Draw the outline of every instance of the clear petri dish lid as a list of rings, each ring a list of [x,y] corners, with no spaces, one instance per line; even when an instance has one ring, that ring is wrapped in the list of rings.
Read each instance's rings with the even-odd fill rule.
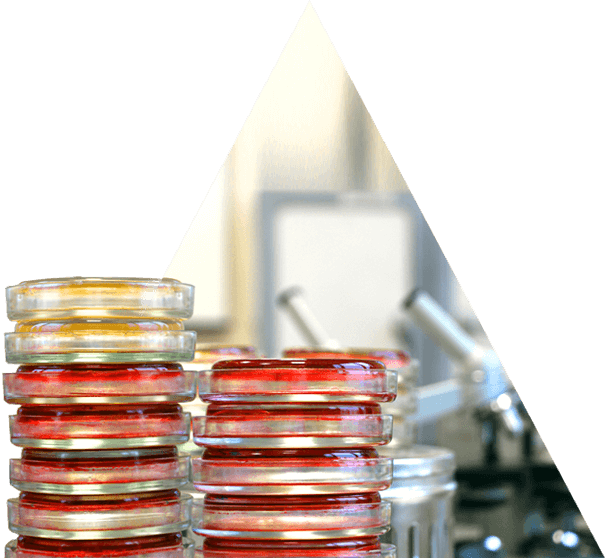
[[[175,447],[159,448],[108,452],[25,450],[21,459],[10,459],[10,479],[11,485],[21,491],[37,493],[75,495],[120,494],[163,490],[182,487],[189,482],[189,456],[179,456]]]
[[[254,401],[258,402],[289,401],[301,402],[348,401],[388,402],[395,400],[397,393],[397,372],[388,370],[378,361],[354,359],[256,359],[221,361],[214,364],[211,370],[200,372],[198,390],[201,399],[205,401]]]
[[[326,350],[315,348],[302,347],[298,348],[288,348],[283,351],[283,358],[359,358],[377,360],[381,362],[389,369],[396,369],[408,366],[412,360],[410,355],[405,351],[393,349],[350,348],[339,350]]]
[[[79,362],[100,363],[159,362],[184,362],[193,358],[196,335],[193,331],[174,331],[137,331],[117,333],[55,332],[32,333],[28,332],[5,334],[6,359],[8,363],[20,364],[65,363]]]
[[[213,451],[206,450],[202,457],[193,457],[192,462],[192,478],[194,487],[199,491],[212,494],[297,495],[376,492],[387,489],[391,485],[392,471],[391,459],[378,457],[375,450],[331,450],[270,451],[254,452]]]
[[[246,345],[223,345],[201,344],[196,344],[194,363],[213,364],[220,360],[245,359],[252,359],[257,358],[257,351],[254,346]]]
[[[12,532],[26,536],[56,539],[87,540],[110,539],[140,537],[180,532],[187,529],[190,521],[191,503],[191,496],[169,491],[122,495],[74,496],[70,497],[24,493],[17,499],[8,500],[8,514],[9,528]]]
[[[197,344],[194,357],[192,361],[187,364],[189,368],[195,370],[206,370],[218,361],[222,360],[241,359],[248,359],[257,358],[257,351],[253,346],[243,345],[239,346],[227,345]]]
[[[89,450],[148,447],[174,445],[184,443],[189,439],[190,415],[183,412],[178,404],[107,405],[21,406],[16,415],[9,417],[9,423],[12,443],[20,447],[61,450]]]
[[[328,415],[304,416],[272,414],[268,415],[217,416],[193,417],[193,439],[198,446],[218,448],[311,448],[370,447],[387,444],[392,437],[392,417],[385,415]]]
[[[33,538],[29,537],[11,541],[5,546],[5,558],[49,558],[53,556],[76,556],[80,558],[106,558],[109,554],[113,558],[193,558],[195,550],[193,541],[176,534],[125,539],[107,540],[101,545],[96,541],[79,541]]]
[[[12,321],[27,321],[81,318],[157,318],[189,319],[193,313],[194,287],[171,279],[117,278],[94,278],[72,277],[22,282],[6,289],[8,319]]]
[[[387,446],[380,449],[380,454],[393,458],[393,479],[402,480],[419,479],[424,477],[428,477],[453,474],[455,470],[455,453],[449,449],[438,447],[419,445],[413,445],[410,447],[399,447],[395,446],[391,447]]]
[[[201,499],[194,500],[192,508],[192,530],[195,534],[208,537],[221,537],[243,539],[254,539],[307,540],[366,537],[384,534],[388,531],[390,524],[390,502],[381,502],[378,493],[365,495],[360,494],[325,497],[318,496],[276,497],[262,498],[230,496],[221,497],[208,495]]]
[[[15,373],[3,373],[5,402],[16,404],[84,404],[154,402],[192,402],[196,394],[196,373],[169,366],[155,365],[134,366],[98,365],[80,365],[76,364],[68,367],[55,366],[51,367],[38,366],[22,367]]]
[[[195,549],[195,558],[265,558],[269,557],[274,558],[397,558],[396,546],[390,544],[360,545],[356,548],[345,547],[341,538],[334,546],[326,545],[326,541],[322,540],[319,544],[308,545],[304,544],[313,541],[299,541],[293,545],[291,540],[287,546],[277,540],[275,545],[268,545],[269,540],[262,541],[266,544],[249,545],[245,547],[239,547],[235,546],[223,548],[213,547],[207,543],[210,539],[206,539],[204,545]]]

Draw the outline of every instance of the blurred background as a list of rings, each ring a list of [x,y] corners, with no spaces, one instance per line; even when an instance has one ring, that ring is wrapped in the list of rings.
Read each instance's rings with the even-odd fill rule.
[[[397,167],[313,9],[307,8],[253,108],[197,216],[165,275],[196,285],[196,313],[187,328],[197,330],[199,343],[219,345],[253,345],[265,356],[278,357],[285,348],[304,346],[307,340],[276,304],[277,295],[294,286],[301,288],[306,302],[328,335],[347,347],[405,349],[420,361],[418,385],[428,385],[456,375],[456,365],[409,320],[401,304],[417,286],[429,293],[475,341],[488,347],[490,343],[405,183],[405,160]],[[477,413],[459,412],[419,427],[418,442],[450,448],[456,454],[458,490],[455,503],[454,543],[459,556],[592,556],[601,555],[521,402],[519,407],[527,426],[524,435],[511,437],[490,418]]]

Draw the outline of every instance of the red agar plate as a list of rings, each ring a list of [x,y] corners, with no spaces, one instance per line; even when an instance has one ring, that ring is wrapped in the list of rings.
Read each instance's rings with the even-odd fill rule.
[[[221,448],[312,448],[369,447],[386,444],[391,440],[392,426],[392,417],[378,414],[381,407],[376,403],[362,404],[299,404],[291,403],[254,405],[216,403],[208,407],[206,416],[193,418],[194,442],[199,446]]]
[[[259,495],[263,494],[296,495],[335,493],[347,493],[378,492],[391,486],[392,464],[391,459],[379,457],[375,449],[327,450],[255,450],[239,451],[206,449],[202,457],[192,458],[193,484],[197,490],[207,493],[218,494],[244,494]]]
[[[157,402],[183,402],[192,401],[195,397],[195,385],[196,373],[184,371],[179,364],[159,364],[123,365],[117,364],[89,364],[22,366],[15,373],[3,374],[5,399],[8,403],[19,404],[85,404]]]
[[[16,415],[10,417],[10,430],[12,443],[21,447],[49,449],[85,450],[102,449],[116,449],[174,445],[186,442],[189,438],[190,416],[183,412],[178,404],[168,403],[164,404],[110,405],[21,406]]]
[[[179,533],[172,534],[128,539],[105,540],[101,545],[98,541],[78,541],[36,538],[32,537],[21,537],[8,543],[5,548],[5,558],[49,558],[53,557],[78,558],[194,558],[194,545],[192,541],[184,537]]]
[[[69,496],[44,495],[23,492],[18,499],[8,500],[9,529],[17,534],[33,537],[80,540],[130,538],[181,532],[189,527],[191,496],[180,495],[178,490],[123,495]]]
[[[195,549],[195,558],[265,558],[269,557],[274,558],[396,558],[396,549],[394,545],[386,544],[380,544],[378,537],[366,537],[357,539],[342,539],[313,541],[279,540],[250,540],[246,541],[214,538],[206,538],[202,546]]]
[[[175,447],[102,451],[62,451],[25,449],[21,459],[10,460],[10,473],[11,485],[21,491],[40,493],[74,495],[119,494],[177,488],[185,485],[189,479],[189,457],[179,456]]]
[[[387,533],[390,523],[390,503],[381,501],[378,493],[368,494],[261,497],[262,496],[225,496],[207,495],[202,499],[194,501],[192,511],[192,530],[196,535],[244,539],[283,539],[306,540],[365,537]]]
[[[397,392],[397,373],[386,369],[379,361],[342,358],[332,359],[257,359],[220,361],[214,364],[211,370],[200,372],[199,389],[200,398],[205,401],[290,402],[356,401],[365,402],[389,402],[395,399]]]

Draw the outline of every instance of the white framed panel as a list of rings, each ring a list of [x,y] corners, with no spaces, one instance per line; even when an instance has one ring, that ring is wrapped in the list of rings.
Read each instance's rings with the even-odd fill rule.
[[[400,312],[399,307],[403,295],[414,287],[416,271],[414,225],[412,216],[400,206],[380,204],[307,204],[285,206],[278,212],[275,224],[275,285],[277,292],[296,285],[302,287],[307,302],[331,338],[336,339],[345,347],[397,347],[402,344],[396,326]],[[280,353],[284,348],[305,345],[305,340],[284,312],[278,312],[276,318],[276,350]]]
[[[261,344],[266,355],[279,356],[284,348],[305,345],[305,340],[283,311],[276,306],[277,294],[296,285],[304,290],[306,301],[330,337],[337,340],[344,346],[398,348],[407,348],[418,354],[422,349],[422,339],[415,331],[403,338],[401,330],[401,301],[413,287],[422,283],[422,240],[425,229],[421,215],[410,193],[348,192],[344,193],[264,191],[261,197],[260,252],[262,256],[260,303],[262,319]]]

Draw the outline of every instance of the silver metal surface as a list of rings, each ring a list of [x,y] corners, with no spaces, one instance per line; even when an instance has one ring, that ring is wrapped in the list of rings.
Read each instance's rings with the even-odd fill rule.
[[[522,420],[515,408],[508,393],[511,389],[511,385],[495,352],[488,347],[481,347],[426,292],[416,289],[404,300],[404,307],[419,327],[448,355],[462,368],[455,379],[420,388],[418,392],[418,410],[414,419],[420,421],[433,420],[462,407],[480,407],[488,405],[495,405],[493,411],[499,413],[508,431],[515,435],[521,434],[524,429]]]
[[[422,291],[416,290],[405,300],[405,308],[412,317],[415,323],[445,352],[455,360],[460,361],[468,359],[477,348],[477,344],[428,294]]]
[[[293,321],[297,324],[299,328],[311,346],[320,348],[336,350],[340,348],[340,344],[335,340],[330,338],[305,301],[302,288],[295,286],[285,290],[278,296],[277,301],[278,305],[288,312]]]
[[[382,540],[397,545],[397,558],[453,558],[453,547],[451,533],[453,525],[453,497],[457,486],[454,480],[455,462],[454,454],[447,449],[425,446],[414,446],[410,448],[382,448],[378,451],[387,456],[393,457],[394,471],[393,483],[388,490],[381,492],[383,500],[391,502],[391,530]]]

